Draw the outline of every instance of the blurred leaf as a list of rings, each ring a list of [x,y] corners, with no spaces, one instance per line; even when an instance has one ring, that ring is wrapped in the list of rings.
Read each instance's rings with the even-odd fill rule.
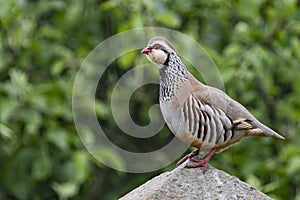
[[[47,179],[51,174],[52,167],[51,165],[51,161],[45,153],[43,153],[37,158],[33,161],[32,177],[37,180],[39,181]]]
[[[154,16],[157,21],[164,25],[172,28],[179,27],[181,24],[181,20],[179,16],[174,12],[170,10],[162,13],[156,13],[156,15]]]
[[[299,38],[293,37],[291,39],[291,48],[292,48],[295,55],[299,60],[300,58],[300,42]]]
[[[18,70],[14,69],[13,68],[10,72],[10,76],[12,84],[13,85],[6,85],[9,86],[8,91],[11,95],[16,97],[18,96],[23,97],[26,95],[30,88],[30,84],[28,82],[26,74]]]
[[[107,1],[100,4],[101,11],[102,10],[109,10],[116,7],[118,3],[116,0],[110,0],[112,1]]]
[[[255,176],[251,174],[249,174],[246,181],[247,183],[256,188],[259,189],[261,188],[261,183],[258,177]]]
[[[25,113],[23,113],[24,121],[25,123],[26,121],[26,130],[28,134],[37,134],[39,131],[40,126],[41,128],[42,123],[42,119],[40,113],[37,112],[33,110],[29,110]],[[32,117],[28,118],[28,115]]]
[[[89,157],[88,152],[84,151],[79,151],[74,153],[72,158],[74,167],[74,181],[81,183],[85,181],[88,177],[89,173]]]
[[[64,152],[68,152],[69,151],[69,147],[67,133],[65,131],[61,130],[56,130],[54,129],[46,133],[46,137],[48,141],[57,147],[62,151]]]
[[[31,177],[30,179],[31,175],[27,172],[30,172],[31,168],[32,160],[36,159],[37,153],[36,149],[31,148],[23,148],[22,151],[18,152],[15,158],[8,163],[7,162],[7,167],[5,171],[3,179],[3,183],[8,190],[12,193],[12,195],[20,199],[27,199],[27,197],[29,193],[33,183]]]
[[[53,75],[58,75],[62,72],[65,67],[65,64],[63,60],[57,60],[53,65],[52,67],[52,71],[51,71]]]
[[[295,156],[291,158],[287,166],[287,173],[293,177],[296,178],[298,178],[298,181],[300,181],[300,156]],[[299,175],[298,176],[298,177],[295,176]]]
[[[0,134],[2,138],[9,139],[13,138],[13,134],[14,134],[13,130],[12,130],[6,126],[4,124],[0,123]]]
[[[104,118],[108,116],[109,110],[108,105],[106,105],[100,101],[98,100],[96,100],[95,103],[95,110],[98,117]]]
[[[52,185],[52,187],[57,194],[58,194],[59,198],[63,200],[68,199],[71,197],[75,196],[78,192],[79,190],[79,186],[75,183],[77,182],[68,182],[60,183],[54,182]]]
[[[280,181],[275,181],[277,182],[272,182],[263,186],[263,191],[266,192],[270,192],[276,190],[280,188]]]
[[[255,19],[260,16],[258,14],[260,7],[265,1],[261,0],[254,0],[250,2],[246,0],[239,0],[238,3],[238,11],[240,16],[243,17],[251,19]]]
[[[131,51],[133,52],[130,52],[124,55],[119,58],[118,59],[118,64],[119,64],[121,68],[126,69],[132,66],[134,60],[137,54],[136,51]]]
[[[112,166],[117,169],[125,169],[125,164],[122,158],[119,154],[115,152],[110,149],[101,147],[99,147],[93,151],[93,156],[94,154],[97,160],[98,160],[97,164],[100,164],[101,162],[105,162],[106,164],[107,165]],[[100,160],[100,163],[99,162]]]
[[[8,122],[10,119],[16,112],[18,105],[18,101],[15,99],[2,99],[1,101],[0,108],[1,112],[0,113],[0,121],[3,122]]]
[[[224,55],[227,57],[232,57],[232,56],[236,57],[237,60],[237,56],[240,55],[241,51],[243,50],[240,44],[238,43],[232,43],[228,45],[224,50]]]

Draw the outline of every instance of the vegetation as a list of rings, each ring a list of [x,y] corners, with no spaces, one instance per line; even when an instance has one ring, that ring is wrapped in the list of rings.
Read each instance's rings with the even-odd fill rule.
[[[299,99],[300,93],[300,6],[299,1],[239,0],[186,1],[174,0],[151,1],[115,0],[104,1],[88,0],[38,0],[9,0],[0,2],[0,178],[0,199],[115,199],[123,195],[155,175],[175,167],[175,163],[162,170],[143,174],[130,174],[116,171],[98,162],[86,151],[77,134],[72,115],[72,88],[75,77],[81,63],[91,50],[104,39],[126,30],[139,27],[153,26],[170,28],[188,35],[201,43],[210,54],[220,70],[227,93],[247,107],[256,117],[285,136],[287,140],[283,141],[270,138],[247,137],[241,142],[213,158],[211,164],[236,176],[276,199],[300,199],[300,103]],[[135,66],[136,60],[113,62],[99,83],[103,86],[96,94],[99,112],[99,121],[111,130],[108,136],[114,143],[126,149],[138,152],[147,152],[163,145],[173,137],[165,126],[157,136],[146,139],[138,139],[127,135],[119,130],[113,120],[109,106],[111,92],[119,77]],[[148,124],[148,108],[158,101],[158,85],[148,85],[137,90],[131,101],[131,115],[138,124]],[[110,152],[105,152],[108,158],[118,162],[122,162]],[[135,58],[141,58],[140,53],[136,51]]]

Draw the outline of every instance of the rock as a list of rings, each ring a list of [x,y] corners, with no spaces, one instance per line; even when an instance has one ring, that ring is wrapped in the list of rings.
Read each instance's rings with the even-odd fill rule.
[[[186,199],[191,200],[208,200],[212,199],[217,200],[217,199],[222,200],[224,199],[229,200],[270,200],[272,199],[258,190],[243,182],[237,178],[222,171],[209,166],[208,170],[203,175],[202,168],[189,168],[179,167],[169,172],[166,172],[148,181],[144,184],[135,189],[124,196],[119,200],[166,200],[170,199],[175,200],[182,200]]]

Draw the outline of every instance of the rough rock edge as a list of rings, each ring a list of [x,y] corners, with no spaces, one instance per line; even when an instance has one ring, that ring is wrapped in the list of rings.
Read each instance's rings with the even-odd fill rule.
[[[203,175],[202,168],[189,168],[179,167],[169,172],[166,172],[158,176],[157,176],[120,198],[120,200],[165,200],[169,199],[176,200],[182,199],[195,200],[204,200],[215,199],[223,200],[221,199],[242,200],[270,200],[273,199],[258,190],[243,182],[236,177],[230,175],[222,171],[209,166],[208,170]]]

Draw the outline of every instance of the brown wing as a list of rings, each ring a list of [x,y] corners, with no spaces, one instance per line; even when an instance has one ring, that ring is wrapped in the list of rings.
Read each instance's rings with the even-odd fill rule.
[[[272,136],[280,139],[284,139],[283,137],[271,129],[259,122],[246,108],[236,101],[231,98],[224,92],[218,89],[213,87],[207,86],[201,83],[191,75],[190,79],[193,89],[193,96],[201,101],[206,103],[210,105],[215,108],[223,110],[226,114],[228,116],[234,121],[244,121],[238,126],[242,127],[243,126],[247,127],[248,126],[252,128],[247,131],[246,135]]]
[[[185,122],[186,126],[187,133],[191,134],[193,139],[192,146],[199,148],[206,149],[215,148],[219,152],[225,149],[231,145],[239,141],[243,137],[250,131],[254,129],[249,120],[245,119],[233,120],[221,109],[216,108],[209,104],[205,103],[192,95],[189,95],[182,107],[181,114],[183,122]]]

